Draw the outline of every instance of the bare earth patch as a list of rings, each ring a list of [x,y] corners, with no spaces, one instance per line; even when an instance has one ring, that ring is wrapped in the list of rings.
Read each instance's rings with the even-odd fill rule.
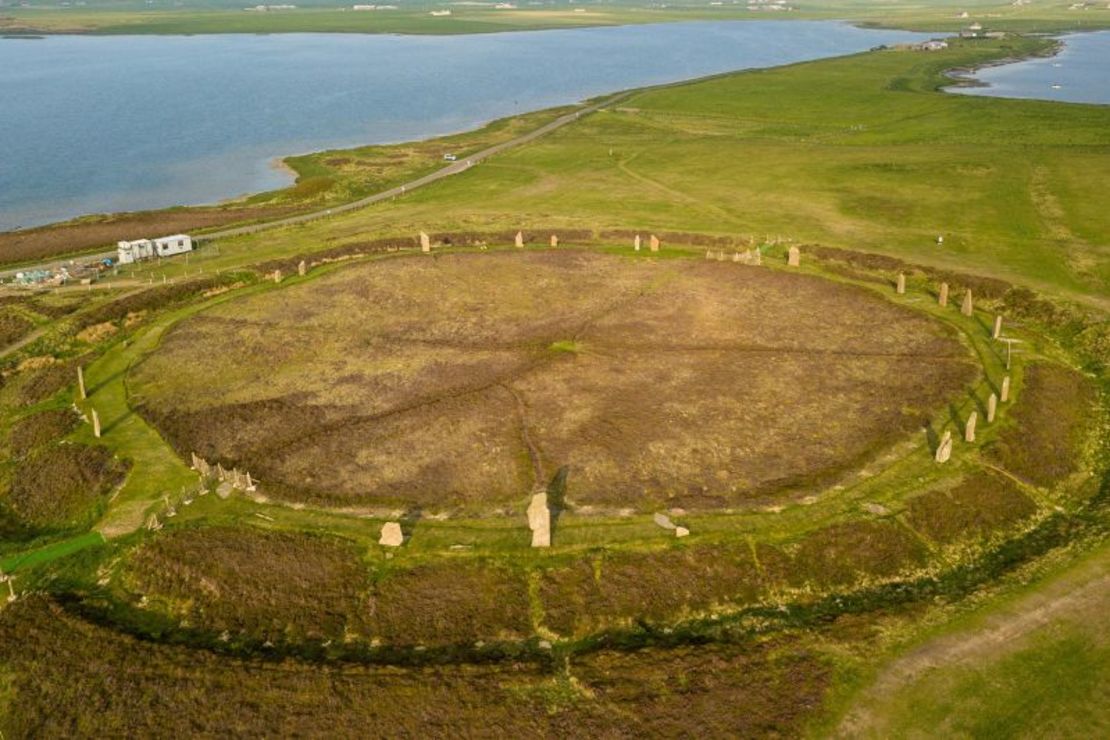
[[[270,496],[335,505],[484,506],[515,502],[567,465],[571,503],[615,506],[715,508],[815,482],[856,463],[920,422],[972,376],[965,350],[943,325],[856,288],[811,277],[737,265],[674,260],[650,261],[565,251],[458,255],[397,259],[356,266],[308,283],[222,306],[182,323],[166,337],[163,347],[132,373],[133,391],[144,399],[143,412],[185,456],[191,451],[252,470]]]

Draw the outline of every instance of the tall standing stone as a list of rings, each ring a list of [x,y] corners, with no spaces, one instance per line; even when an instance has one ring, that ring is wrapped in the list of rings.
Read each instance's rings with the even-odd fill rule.
[[[1002,380],[1000,392],[1000,402],[1008,402],[1009,398],[1011,378],[1007,375]]]
[[[79,394],[79,398],[83,400],[87,398],[83,370],[82,366],[77,366],[77,377]]]
[[[638,252],[641,250],[641,237],[638,233],[634,238],[633,244],[634,246],[634,250]]]
[[[940,284],[938,295],[938,305],[942,307],[946,307],[948,302],[949,288],[948,284],[945,282]]]
[[[998,397],[992,392],[988,399],[987,414],[987,423],[993,423],[997,409]]]
[[[968,288],[965,293],[961,307],[961,314],[969,317],[973,315],[973,303],[972,292],[970,288]]]
[[[977,420],[977,411],[972,411],[969,416],[965,425],[964,438],[965,442],[975,442],[975,435]]]
[[[301,260],[298,264],[298,275],[302,277],[306,275],[307,269],[307,265],[305,260]]]
[[[550,530],[551,516],[548,504],[546,491],[541,491],[533,495],[527,511],[528,524],[532,534],[531,546],[535,548],[540,547],[549,547],[551,543],[551,535]]]
[[[431,250],[431,244],[429,235],[422,231],[419,234],[421,252],[425,253],[429,253]]]
[[[524,239],[522,231],[518,231],[514,238],[514,246],[517,248],[524,248]]]
[[[999,314],[1000,315],[996,315],[993,327],[992,338],[996,340],[1000,338],[1002,331],[1003,316]]]
[[[905,294],[906,290],[906,279],[904,273],[899,273],[897,279],[896,290],[897,294],[901,295]]]
[[[653,233],[649,239],[649,247],[651,252],[658,252],[660,249],[660,241]]]
[[[936,450],[935,457],[936,462],[941,463],[945,463],[950,459],[953,443],[952,436],[950,430],[945,432]]]
[[[550,238],[550,246],[554,248],[559,246],[559,240],[558,236],[553,234]]]
[[[94,438],[101,438],[101,426],[99,417],[97,411],[94,409],[90,409],[93,428]]]
[[[795,267],[800,266],[800,250],[795,246],[791,246],[788,250],[788,266]]]

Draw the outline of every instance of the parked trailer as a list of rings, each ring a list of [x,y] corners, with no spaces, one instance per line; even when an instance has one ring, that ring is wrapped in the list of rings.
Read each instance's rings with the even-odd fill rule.
[[[179,234],[153,239],[142,239],[131,241],[118,241],[118,264],[130,264],[153,257],[167,257],[192,251],[194,247],[192,239],[189,235]]]

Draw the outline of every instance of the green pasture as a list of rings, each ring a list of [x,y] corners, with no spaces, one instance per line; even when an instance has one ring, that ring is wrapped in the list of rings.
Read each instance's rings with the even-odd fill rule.
[[[251,3],[195,2],[167,7],[134,2],[94,2],[77,7],[35,2],[28,7],[5,8],[1,14],[0,31],[34,33],[171,34],[323,32],[425,34],[457,34],[706,20],[844,20],[859,24],[930,31],[958,31],[977,19],[995,29],[1018,32],[1086,30],[1110,26],[1110,11],[1100,2],[1078,9],[1063,0],[1037,0],[1021,5],[995,0],[972,0],[968,2],[868,2],[864,0],[819,0],[815,2],[789,2],[790,11],[750,10],[743,4],[714,4],[686,0],[664,4],[612,1],[570,7],[552,2],[536,6],[521,2],[513,9],[402,1],[397,9],[374,11],[353,11],[350,4],[301,2],[296,9],[266,12],[246,11]],[[452,14],[446,17],[431,17],[430,11],[450,7]]]

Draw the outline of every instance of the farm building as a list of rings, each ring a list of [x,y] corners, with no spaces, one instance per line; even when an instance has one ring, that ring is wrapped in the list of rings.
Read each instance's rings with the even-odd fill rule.
[[[166,257],[191,251],[193,247],[191,236],[182,234],[157,238],[153,240],[145,239],[118,242],[118,263],[123,264],[129,264],[155,256]]]

